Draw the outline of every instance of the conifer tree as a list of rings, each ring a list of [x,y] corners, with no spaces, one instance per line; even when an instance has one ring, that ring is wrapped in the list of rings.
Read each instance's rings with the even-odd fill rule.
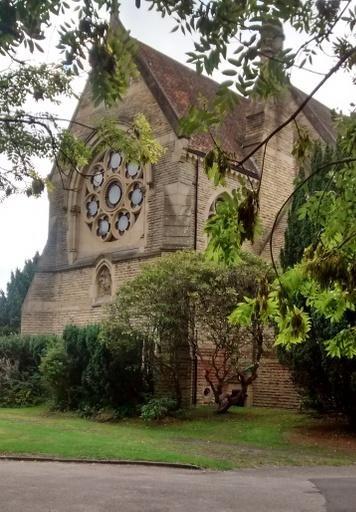
[[[311,220],[310,218],[300,219],[298,214],[300,208],[306,201],[309,195],[315,191],[323,190],[325,179],[324,173],[317,173],[294,194],[291,206],[288,215],[288,223],[285,235],[285,239],[284,248],[282,249],[280,259],[283,270],[286,270],[301,260],[305,248],[307,247],[315,240],[320,229],[320,225],[316,222]],[[312,174],[319,168],[326,163],[331,161],[333,154],[336,150],[330,147],[322,148],[320,144],[316,144],[310,159],[310,163],[307,170],[307,165],[301,167],[299,174],[296,181],[296,186],[305,179],[307,175]]]
[[[19,331],[21,320],[21,311],[22,305],[33,278],[34,274],[36,270],[39,258],[39,253],[37,252],[33,258],[26,261],[22,270],[18,269],[11,273],[10,281],[8,282],[6,294],[0,289],[0,329],[3,333]]]
[[[352,426],[356,428],[356,361],[353,359],[328,357],[324,342],[348,325],[345,319],[335,323],[321,317],[310,309],[311,323],[310,337],[304,343],[293,346],[289,351],[280,346],[278,352],[280,360],[290,368],[294,382],[301,391],[306,405],[321,412],[334,412],[343,413],[348,419]],[[306,202],[309,196],[315,191],[324,190],[327,185],[324,173],[317,173],[294,194],[288,217],[288,225],[285,234],[285,245],[281,253],[281,263],[284,271],[301,261],[304,249],[311,245],[318,237],[321,227],[317,220],[309,217],[300,219],[298,215],[300,209]],[[337,148],[323,147],[317,144],[311,157],[309,175],[324,165],[340,156]],[[302,168],[298,177],[296,185],[304,180],[307,175],[306,170]],[[304,302],[303,307],[308,308]]]

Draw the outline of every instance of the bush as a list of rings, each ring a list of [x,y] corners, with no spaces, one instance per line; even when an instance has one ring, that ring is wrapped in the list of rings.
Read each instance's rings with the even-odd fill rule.
[[[0,337],[0,406],[13,407],[31,405],[41,402],[45,399],[45,392],[41,380],[39,369],[41,358],[55,341],[54,336],[30,336],[13,335],[9,336]]]
[[[123,411],[127,407],[131,411],[137,404],[142,403],[145,390],[143,377],[141,369],[141,357],[142,343],[132,338],[125,337],[116,331],[117,341],[114,350],[110,350],[105,342],[100,339],[100,326],[95,325],[84,327],[69,326],[64,330],[63,337],[48,353],[43,359],[41,366],[42,374],[54,402],[55,407],[63,410],[68,409],[81,411],[84,416],[95,416],[98,411],[106,408]]]
[[[321,413],[340,413],[344,415],[352,426],[356,428],[356,359],[332,358],[327,355],[324,340],[331,336],[340,326],[333,326],[326,320],[314,318],[310,338],[303,344],[294,346],[289,352],[279,350],[280,360],[290,368],[295,383],[301,392],[304,399],[305,407],[314,409]]]
[[[157,398],[152,399],[146,404],[141,407],[141,418],[145,421],[157,421],[162,419],[168,416],[172,416],[177,409],[177,403],[175,400],[165,397],[167,398]]]
[[[118,339],[116,332],[126,332],[144,340],[144,361],[148,372],[154,375],[155,391],[158,396],[169,389],[180,407],[190,400],[185,384],[189,378],[189,358],[197,356],[206,370],[205,375],[208,384],[212,388],[216,402],[219,406],[223,395],[225,409],[232,406],[237,397],[224,393],[230,382],[240,382],[243,389],[241,394],[246,395],[248,386],[256,377],[260,359],[267,346],[260,324],[256,322],[247,330],[229,322],[228,317],[245,297],[254,297],[258,291],[260,279],[265,279],[269,269],[266,263],[251,254],[241,252],[241,261],[233,267],[206,261],[202,255],[194,252],[177,252],[160,258],[143,268],[138,275],[120,288],[103,327],[103,334],[110,346],[115,347]],[[204,336],[196,336],[196,331],[204,331]],[[211,348],[211,354],[206,351],[207,343]],[[246,372],[246,359],[249,367]]]

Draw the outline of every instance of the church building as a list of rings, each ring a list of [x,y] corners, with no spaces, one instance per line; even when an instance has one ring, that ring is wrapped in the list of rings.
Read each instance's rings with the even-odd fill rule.
[[[108,151],[97,155],[83,173],[73,173],[69,187],[63,187],[58,171],[54,168],[51,178],[55,188],[49,193],[50,206],[48,240],[22,310],[22,334],[60,333],[67,324],[85,325],[100,321],[105,311],[105,306],[112,301],[118,288],[139,272],[141,267],[163,254],[184,249],[203,251],[207,244],[204,226],[218,198],[225,188],[213,186],[204,172],[203,158],[212,145],[210,135],[200,134],[187,138],[179,136],[179,120],[202,96],[208,100],[214,97],[218,87],[217,83],[140,42],[136,58],[139,76],[132,81],[121,102],[108,110],[102,105],[96,106],[91,102],[90,83],[85,88],[73,118],[71,129],[91,145],[85,125],[93,126],[107,116],[116,119],[119,126],[128,128],[136,114],[143,113],[151,124],[156,138],[167,151],[155,166],[143,166],[126,160],[123,154]],[[291,123],[270,140],[264,155],[261,150],[246,162],[243,169],[231,167],[226,180],[226,189],[236,188],[241,172],[260,185],[260,210],[263,232],[251,250],[269,260],[269,241],[275,216],[286,198],[291,194],[298,167],[291,152],[297,136],[295,124]],[[292,86],[281,97],[263,102],[241,98],[234,110],[227,115],[217,135],[225,150],[235,153],[238,159],[242,159],[267,135],[291,115],[305,98],[305,94]],[[298,397],[287,371],[272,356],[263,361],[251,394],[253,405],[292,407],[298,403]],[[298,124],[307,128],[314,137],[333,144],[335,137],[330,111],[316,100],[311,100],[297,117]],[[190,379],[187,393],[203,403],[206,384],[198,369],[198,375]],[[273,236],[273,250],[277,260],[284,240],[287,216],[283,214]],[[264,158],[264,171],[261,179],[260,168]]]

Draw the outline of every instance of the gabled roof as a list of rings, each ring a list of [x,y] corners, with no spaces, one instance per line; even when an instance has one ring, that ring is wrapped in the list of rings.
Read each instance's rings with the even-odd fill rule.
[[[197,73],[192,69],[142,43],[139,43],[138,66],[144,78],[155,95],[177,134],[179,134],[178,124],[180,119],[187,113],[191,105],[198,105],[200,97],[209,101],[215,97],[219,84],[211,79]],[[246,113],[249,101],[243,97],[239,97],[240,101],[233,111],[226,116],[225,120],[217,134],[218,138],[223,142],[225,150],[241,156],[242,146],[244,137]],[[192,137],[189,143],[192,148],[206,152],[212,145],[209,134],[199,134]]]
[[[215,97],[219,84],[211,79],[199,74],[187,66],[180,63],[145,44],[140,42],[137,58],[137,63],[144,79],[159,103],[167,118],[179,137],[179,120],[188,112],[190,105],[198,105],[200,97],[211,100]],[[251,100],[239,96],[239,101],[234,110],[229,113],[214,134],[225,150],[236,155],[236,159],[242,159],[244,155],[243,145],[245,136],[246,118]],[[330,110],[324,105],[312,98],[303,110],[305,115],[317,132],[326,143],[333,143],[336,139]],[[211,136],[206,133],[193,135],[189,140],[188,149],[195,152],[205,154],[212,146]],[[292,85],[291,92],[297,104],[301,104],[307,95]],[[251,159],[248,166],[254,175],[258,172]]]
[[[333,122],[331,110],[323,104],[314,98],[312,98],[304,108],[303,112],[309,121],[325,142],[329,144],[334,144],[336,139],[335,127]],[[306,99],[308,95],[296,87],[292,86],[291,89],[292,94],[298,104],[301,104]]]

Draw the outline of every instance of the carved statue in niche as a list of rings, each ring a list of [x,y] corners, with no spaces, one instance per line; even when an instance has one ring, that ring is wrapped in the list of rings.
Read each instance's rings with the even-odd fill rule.
[[[112,282],[109,268],[105,265],[99,269],[97,276],[97,297],[100,298],[108,296],[111,296],[112,290]]]

